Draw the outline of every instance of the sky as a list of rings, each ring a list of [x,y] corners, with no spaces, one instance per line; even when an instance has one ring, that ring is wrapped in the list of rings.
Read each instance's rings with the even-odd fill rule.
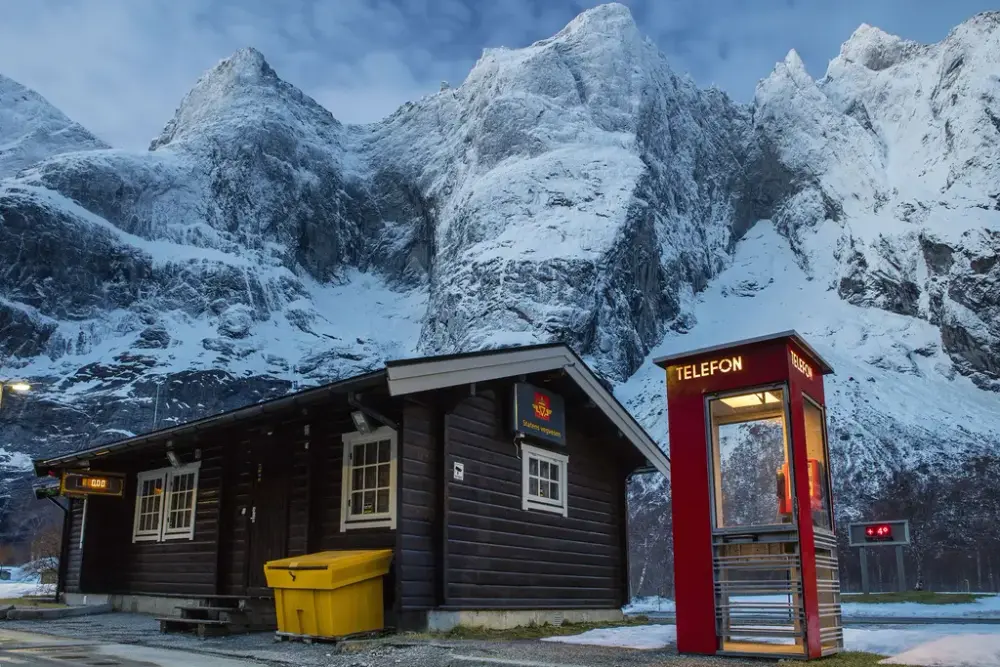
[[[603,3],[591,0],[0,0],[0,72],[39,92],[61,110],[115,147],[145,150],[202,73],[243,46],[257,47],[282,78],[301,88],[345,122],[372,122],[386,116],[402,104],[438,90],[442,80],[458,86],[486,47],[522,47],[556,33],[582,10]],[[755,86],[792,47],[797,50],[813,77],[820,77],[840,46],[862,22],[922,43],[939,41],[955,25],[997,4],[986,0],[625,0],[642,32],[651,37],[678,72],[688,73],[703,86],[717,85],[739,101],[750,101]]]

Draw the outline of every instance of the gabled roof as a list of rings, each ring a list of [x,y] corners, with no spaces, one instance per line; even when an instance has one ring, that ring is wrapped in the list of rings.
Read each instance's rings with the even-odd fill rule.
[[[396,396],[472,383],[562,369],[583,390],[590,399],[618,428],[624,435],[646,458],[648,462],[669,479],[669,459],[646,432],[573,350],[561,342],[477,353],[439,356],[389,362],[386,366],[390,395]]]
[[[390,396],[401,396],[413,393],[548,371],[563,370],[639,451],[654,468],[669,478],[669,459],[645,431],[573,350],[561,342],[467,353],[389,361],[384,369],[342,380],[208,417],[77,452],[33,461],[36,475],[44,475],[47,468],[64,466],[123,450],[149,445],[294,406],[301,407],[316,403],[334,394],[387,385]]]
[[[819,365],[822,375],[834,373],[832,366],[822,358],[814,348],[808,344],[796,330],[789,330],[783,332],[726,343],[668,355],[654,359],[654,364],[663,367],[674,364],[679,361],[700,356],[714,352],[785,339],[793,340],[813,361]]]

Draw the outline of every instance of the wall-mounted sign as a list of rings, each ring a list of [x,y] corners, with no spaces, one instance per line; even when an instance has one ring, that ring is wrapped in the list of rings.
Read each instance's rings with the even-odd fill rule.
[[[678,381],[697,379],[714,375],[720,373],[725,373],[738,372],[743,370],[743,360],[741,355],[706,361],[696,364],[691,364],[679,366],[674,366],[673,370]]]
[[[563,399],[559,396],[526,383],[517,383],[514,387],[513,412],[514,432],[546,440],[561,445],[565,445],[565,409]]]
[[[795,350],[789,350],[791,358],[791,362],[793,367],[802,373],[809,379],[813,379],[814,375],[812,367],[802,358],[793,351]]]
[[[63,471],[60,491],[62,495],[73,496],[99,495],[104,496],[123,496],[125,481],[125,474],[115,473],[103,473],[88,471]]]
[[[464,481],[464,464],[460,462],[453,462],[453,479],[456,481]]]

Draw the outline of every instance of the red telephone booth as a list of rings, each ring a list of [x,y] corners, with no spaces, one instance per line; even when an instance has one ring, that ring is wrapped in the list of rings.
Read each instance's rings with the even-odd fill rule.
[[[843,648],[839,581],[826,430],[823,377],[833,369],[794,331],[674,355],[655,360],[666,372],[672,495],[677,646],[680,653],[799,657],[807,660],[835,653]]]

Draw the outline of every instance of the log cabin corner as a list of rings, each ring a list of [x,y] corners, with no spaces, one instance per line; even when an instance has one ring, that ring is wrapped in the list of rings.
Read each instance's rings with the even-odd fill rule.
[[[459,624],[497,627],[562,620],[617,620],[629,598],[626,485],[632,475],[643,472],[670,473],[666,455],[571,349],[559,343],[388,362],[383,369],[199,420],[33,463],[38,477],[59,477],[66,471],[115,474],[122,485],[121,495],[69,495],[60,575],[64,600],[72,604],[112,604],[115,609],[168,616],[198,606],[273,610],[273,593],[265,581],[264,563],[271,560],[329,550],[392,549],[394,558],[384,587],[386,625],[400,629],[449,629]],[[261,629],[273,627],[264,612]]]

